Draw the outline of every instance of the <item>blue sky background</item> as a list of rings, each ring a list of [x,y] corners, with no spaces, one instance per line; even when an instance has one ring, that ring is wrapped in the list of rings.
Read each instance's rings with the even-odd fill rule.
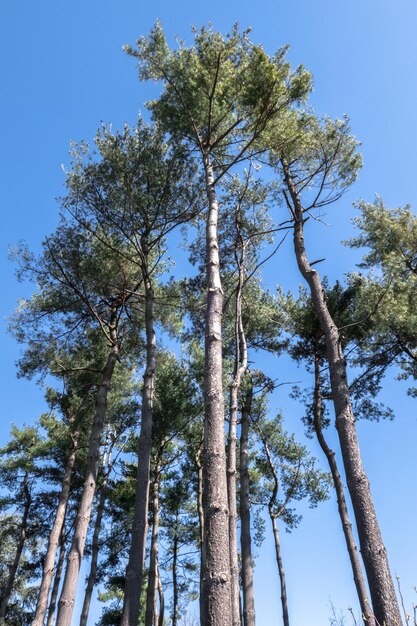
[[[417,206],[416,174],[417,80],[417,3],[413,0],[352,0],[348,2],[295,0],[286,3],[276,0],[195,2],[158,0],[148,3],[130,0],[38,0],[2,2],[0,49],[2,97],[0,101],[2,149],[0,155],[2,221],[0,230],[1,312],[1,364],[2,400],[0,442],[6,441],[12,420],[17,424],[32,422],[43,410],[42,392],[32,383],[16,379],[14,363],[19,350],[6,332],[7,320],[19,297],[26,295],[30,287],[17,284],[12,264],[7,260],[7,247],[24,238],[36,251],[44,235],[53,229],[58,219],[55,198],[64,192],[61,164],[68,164],[69,140],[91,140],[101,120],[120,126],[126,121],[133,124],[153,88],[138,82],[133,61],[125,56],[120,47],[147,33],[157,17],[161,19],[172,44],[176,34],[190,42],[190,24],[199,26],[212,21],[216,29],[227,31],[235,21],[253,28],[253,40],[263,43],[268,53],[286,43],[290,44],[289,58],[294,65],[302,63],[314,74],[315,89],[311,101],[318,113],[336,116],[349,113],[353,131],[363,143],[364,166],[357,184],[325,217],[330,226],[312,224],[306,238],[313,258],[327,254],[321,269],[333,280],[353,269],[359,254],[339,245],[351,233],[352,201],[359,198],[370,200],[377,191],[390,206],[408,203]],[[416,402],[406,396],[406,385],[388,378],[381,398],[395,409],[396,421],[382,424],[358,424],[361,446],[393,572],[400,575],[407,606],[417,599],[412,587],[417,584],[416,494]],[[316,510],[306,510],[300,529],[282,539],[287,572],[292,626],[324,626],[328,621],[330,599],[345,612],[350,605],[356,607],[354,588],[333,499]],[[260,550],[256,570],[256,597],[259,626],[281,624],[278,582],[270,539]],[[265,270],[265,282],[272,290],[278,282],[296,289],[299,279],[289,246]],[[285,411],[287,428],[302,436],[299,407],[288,400],[283,387],[273,403]],[[299,380],[304,375],[286,361],[276,362],[267,357],[264,364],[268,373],[283,380]],[[310,446],[318,458],[321,453],[311,442]]]

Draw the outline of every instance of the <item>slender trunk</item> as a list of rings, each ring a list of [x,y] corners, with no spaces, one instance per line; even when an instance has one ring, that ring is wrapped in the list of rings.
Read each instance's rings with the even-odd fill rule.
[[[279,487],[279,478],[272,460],[268,444],[266,440],[262,440],[269,468],[272,476],[273,484],[273,490],[268,505],[268,510],[272,525],[275,546],[276,558],[280,580],[281,596],[281,602],[284,626],[289,626],[289,617],[287,597],[286,580],[281,553],[278,529],[276,522],[277,514],[275,510],[277,503],[277,498]],[[280,508],[280,512],[285,508],[281,506]]]
[[[269,507],[269,512],[273,530],[275,549],[277,565],[280,579],[281,595],[281,601],[283,617],[283,626],[290,626],[289,617],[287,597],[286,583],[285,572],[282,559],[281,552],[278,528],[276,521],[276,517],[273,512],[272,507]]]
[[[146,366],[142,396],[141,428],[138,444],[138,459],[135,496],[135,507],[130,550],[126,573],[124,603],[120,626],[132,626],[137,624],[140,608],[140,600],[143,577],[148,515],[150,460],[152,437],[153,406],[156,351],[156,341],[154,327],[154,295],[151,281],[146,271],[144,272],[145,298]]]
[[[75,524],[73,539],[67,559],[67,565],[58,608],[57,626],[70,626],[74,606],[78,580],[91,514],[93,500],[95,492],[98,472],[100,444],[105,419],[107,396],[119,351],[118,343],[115,329],[112,328],[111,333],[112,345],[97,393],[96,410],[91,430],[89,443],[86,474],[83,490]]]
[[[173,605],[172,626],[177,626],[178,622],[179,614],[179,597],[178,588],[177,571],[178,549],[178,512],[177,512],[175,528],[174,527],[173,548],[173,565],[172,569],[173,591]]]
[[[225,447],[224,442],[224,405],[222,371],[222,320],[223,292],[221,284],[217,227],[219,210],[214,183],[214,176],[209,154],[205,154],[204,159],[208,205],[208,211],[206,227],[206,252],[207,296],[205,330],[205,344],[204,393],[205,409],[203,483],[205,534],[204,585],[205,618],[207,626],[231,626],[231,604],[230,559],[228,528],[228,513]]]
[[[285,180],[293,203],[294,227],[294,246],[299,269],[309,286],[314,307],[326,340],[327,357],[329,366],[332,394],[336,418],[336,426],[339,437],[348,487],[356,520],[362,556],[366,571],[375,618],[379,624],[387,626],[398,626],[403,623],[389,566],[386,552],[377,518],[368,480],[363,467],[351,404],[347,378],[346,362],[344,358],[339,331],[330,314],[326,302],[325,294],[318,272],[309,265],[304,242],[304,218],[302,206],[291,176],[287,163],[283,162]]]
[[[199,522],[199,535],[200,557],[200,570],[199,593],[200,626],[205,626],[206,621],[205,618],[204,591],[204,564],[205,558],[204,554],[205,550],[204,541],[204,521],[203,498],[203,470],[201,460],[201,455],[202,449],[201,445],[196,455],[197,475],[197,507]]]
[[[60,585],[63,567],[65,556],[65,544],[66,540],[65,527],[64,525],[61,532],[60,543],[60,547],[56,571],[52,588],[51,596],[48,611],[47,623],[46,626],[53,626],[55,611],[57,603],[59,587]]]
[[[158,626],[164,626],[164,614],[165,610],[164,597],[162,582],[160,575],[159,567],[159,563],[158,566],[157,574],[158,582],[158,589],[159,605],[159,609]]]
[[[153,518],[152,529],[151,547],[150,552],[150,564],[148,578],[145,619],[145,626],[154,626],[157,621],[157,603],[158,581],[158,552],[159,548],[158,544],[159,522],[159,483],[161,467],[161,458],[159,454],[155,469],[155,477],[152,490],[152,514]]]
[[[249,453],[248,449],[249,427],[249,417],[251,409],[252,393],[252,388],[250,388],[241,413],[240,459],[240,508],[241,530],[242,580],[243,598],[243,622],[244,626],[255,626],[255,603],[253,581],[253,562],[251,546],[251,529],[250,506],[250,489],[248,465],[248,461]]]
[[[92,595],[96,581],[97,570],[100,545],[100,533],[102,526],[102,521],[107,494],[107,490],[108,480],[111,469],[111,447],[107,454],[107,449],[103,456],[103,461],[102,465],[103,477],[96,517],[92,542],[92,550],[90,568],[80,619],[80,626],[86,626],[87,624]]]
[[[337,498],[338,509],[353,573],[354,580],[364,621],[367,626],[375,626],[375,621],[373,617],[359,555],[354,537],[344,494],[342,479],[338,469],[334,451],[329,447],[325,439],[322,428],[322,416],[323,408],[322,404],[319,357],[316,352],[315,359],[315,377],[314,400],[314,427],[319,444],[327,459],[332,476]]]
[[[25,500],[22,518],[19,531],[19,536],[16,548],[15,556],[12,564],[10,570],[0,604],[0,624],[5,624],[5,617],[8,605],[13,588],[16,575],[23,549],[25,544],[27,532],[27,522],[30,509],[32,503],[28,483],[28,474],[26,471],[22,486]]]
[[[66,512],[69,496],[78,443],[79,433],[77,429],[72,436],[72,446],[67,460],[61,487],[55,519],[49,537],[47,551],[45,557],[41,582],[38,594],[36,610],[34,618],[32,622],[32,626],[43,626],[48,603],[48,599],[54,573],[56,555],[60,541],[61,532],[64,526]]]
[[[227,481],[229,516],[229,540],[231,584],[232,626],[240,626],[241,622],[240,615],[240,598],[237,529],[237,517],[236,460],[238,397],[242,377],[247,367],[247,346],[242,321],[241,301],[244,280],[243,259],[243,245],[242,247],[240,260],[236,249],[235,254],[239,271],[239,278],[236,293],[235,320],[235,360],[233,378],[230,388],[230,405],[227,464]]]

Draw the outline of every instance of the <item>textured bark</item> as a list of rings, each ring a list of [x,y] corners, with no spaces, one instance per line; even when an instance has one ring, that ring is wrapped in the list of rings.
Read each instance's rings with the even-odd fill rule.
[[[92,550],[89,575],[87,581],[86,589],[80,619],[80,626],[86,626],[87,624],[92,595],[96,581],[97,570],[100,545],[100,533],[102,526],[102,521],[107,495],[107,490],[108,480],[111,469],[111,447],[104,452],[102,466],[102,474],[103,478],[101,486],[100,494],[95,523],[92,542]]]
[[[201,459],[202,446],[200,446],[196,454],[197,478],[197,507],[199,522],[199,535],[200,557],[199,605],[200,615],[200,626],[205,626],[205,617],[204,592],[204,561],[205,559],[204,554],[205,550],[204,541],[204,521],[203,498],[203,471]]]
[[[5,624],[5,617],[8,605],[13,588],[16,575],[22,553],[26,539],[27,531],[27,522],[30,509],[32,502],[28,484],[28,474],[26,471],[22,485],[25,501],[22,518],[19,531],[19,538],[17,543],[15,555],[3,593],[0,604],[0,624]]]
[[[249,417],[251,409],[252,393],[251,387],[248,391],[246,400],[242,408],[241,417],[240,456],[240,508],[241,530],[241,556],[242,562],[241,571],[243,598],[243,622],[244,626],[255,626],[255,603],[253,581],[253,560],[252,553],[250,503],[250,489],[248,465],[249,449],[248,451],[249,428]]]
[[[77,430],[72,435],[72,446],[67,460],[61,487],[55,519],[49,537],[48,546],[44,562],[41,582],[39,590],[35,615],[31,626],[43,626],[44,621],[48,604],[48,599],[54,573],[56,556],[58,549],[62,530],[64,526],[66,512],[69,496],[78,443],[79,431]]]
[[[61,532],[60,545],[58,560],[55,574],[54,578],[48,610],[48,614],[46,626],[53,626],[56,606],[57,604],[59,588],[61,580],[62,573],[65,556],[65,545],[66,539],[65,528],[64,526]]]
[[[172,570],[173,592],[173,607],[172,622],[172,626],[177,626],[179,617],[179,596],[177,574],[178,548],[178,514],[177,512],[176,522],[174,531],[173,546],[173,561]]]
[[[219,210],[215,191],[213,170],[208,154],[204,158],[208,204],[208,210],[206,226],[206,254],[207,296],[205,330],[205,348],[204,389],[205,411],[204,438],[204,460],[203,464],[204,532],[205,548],[203,593],[205,605],[206,626],[231,626],[231,597],[228,522],[229,518],[227,496],[226,461],[224,438],[224,405],[222,371],[222,319],[223,293],[221,285],[217,228]]]
[[[57,622],[55,626],[71,626],[71,622],[78,580],[91,514],[93,500],[95,492],[98,472],[100,444],[103,431],[106,410],[107,396],[119,351],[116,332],[113,327],[111,331],[112,347],[105,366],[97,393],[96,410],[90,434],[87,463],[86,474],[83,490],[76,519],[72,544],[67,559],[67,564],[63,586],[59,601]]]
[[[294,227],[294,245],[297,262],[300,271],[309,286],[314,307],[325,337],[331,384],[332,396],[336,418],[336,426],[340,442],[346,478],[356,520],[362,556],[367,576],[374,614],[378,624],[389,626],[398,626],[403,623],[389,566],[386,552],[377,518],[368,480],[363,467],[351,404],[347,378],[346,362],[343,355],[340,335],[327,307],[325,294],[318,272],[311,267],[307,257],[304,242],[304,218],[302,206],[290,173],[287,163],[283,160],[284,177],[293,205]]]
[[[140,608],[140,599],[143,577],[148,515],[150,462],[152,431],[154,387],[156,352],[156,343],[154,327],[154,295],[151,281],[145,270],[144,280],[145,292],[146,366],[142,396],[141,428],[138,444],[138,460],[136,480],[134,517],[132,529],[132,536],[126,575],[124,602],[121,622],[121,626],[137,625]]]
[[[161,465],[161,460],[159,456],[156,463],[155,472],[155,478],[152,487],[152,533],[150,555],[150,562],[148,578],[145,619],[145,626],[154,626],[157,622],[157,604],[158,582],[158,554],[159,548],[158,544],[159,524],[159,485]]]
[[[325,439],[322,428],[322,417],[323,409],[321,392],[320,371],[320,367],[319,358],[316,353],[315,358],[314,416],[314,428],[319,444],[325,455],[331,472],[336,493],[339,514],[350,560],[356,589],[362,613],[362,616],[366,626],[376,626],[368,596],[366,584],[363,573],[359,554],[354,537],[346,503],[342,479],[337,464],[334,451],[328,445]]]

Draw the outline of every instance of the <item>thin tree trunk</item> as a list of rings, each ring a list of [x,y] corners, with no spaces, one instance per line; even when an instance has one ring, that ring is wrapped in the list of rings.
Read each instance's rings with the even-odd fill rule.
[[[43,566],[42,578],[39,590],[35,615],[31,626],[43,626],[44,621],[48,604],[48,599],[54,573],[56,555],[60,541],[61,532],[64,526],[67,507],[78,444],[79,430],[76,430],[72,435],[72,446],[67,460],[61,487],[55,519],[49,537],[48,546]]]
[[[397,626],[403,624],[385,548],[377,518],[368,480],[363,467],[351,404],[347,378],[346,362],[344,358],[339,331],[331,316],[326,303],[325,293],[318,272],[309,265],[304,243],[304,220],[303,209],[289,170],[288,164],[283,160],[284,178],[293,203],[294,229],[294,245],[297,263],[301,273],[309,286],[314,307],[326,340],[327,357],[329,366],[332,394],[336,417],[336,426],[339,437],[347,482],[357,526],[362,556],[366,571],[375,618],[380,625]]]
[[[71,626],[71,620],[74,607],[78,580],[91,514],[93,498],[95,493],[98,471],[100,445],[106,410],[107,396],[119,351],[116,331],[113,326],[111,333],[112,345],[97,393],[96,410],[91,430],[88,452],[86,475],[80,503],[76,519],[72,544],[67,559],[67,565],[58,608],[57,626]]]
[[[124,603],[120,626],[131,626],[137,624],[140,608],[140,600],[143,576],[148,517],[150,459],[152,440],[153,407],[156,351],[156,341],[154,327],[154,295],[151,281],[145,270],[144,280],[145,292],[146,366],[142,396],[141,428],[138,444],[138,459],[135,496],[135,507],[129,558],[126,573]]]
[[[96,583],[96,579],[100,544],[100,533],[102,526],[102,521],[107,495],[107,490],[108,480],[111,469],[111,446],[109,450],[106,449],[103,456],[102,471],[103,478],[101,486],[100,494],[95,523],[92,542],[92,550],[90,568],[80,619],[80,626],[86,626],[87,624],[93,590]]]
[[[159,611],[158,626],[164,626],[164,615],[165,611],[164,596],[162,582],[160,575],[159,567],[159,563],[158,566],[158,585],[159,607]]]
[[[289,616],[287,596],[286,580],[281,553],[278,529],[276,522],[277,514],[274,510],[277,504],[277,498],[279,487],[279,479],[272,460],[268,444],[265,440],[262,440],[267,460],[273,479],[273,490],[268,505],[268,509],[272,525],[275,546],[276,558],[280,580],[281,596],[281,602],[284,626],[289,626]],[[280,507],[280,511],[283,511],[285,505]]]
[[[173,564],[172,569],[173,591],[173,605],[172,626],[177,626],[178,622],[179,614],[179,597],[178,588],[177,571],[178,549],[178,511],[176,517],[176,522],[174,530],[173,545]]]
[[[55,610],[57,605],[58,593],[61,580],[62,573],[65,556],[65,544],[66,540],[65,527],[64,525],[61,532],[60,543],[60,547],[57,565],[53,583],[50,601],[48,609],[48,613],[47,622],[46,626],[53,626]]]
[[[205,626],[206,621],[205,616],[204,589],[204,562],[205,558],[204,554],[205,550],[204,537],[204,521],[203,498],[203,470],[201,460],[202,447],[200,446],[195,457],[197,468],[197,507],[199,522],[199,534],[200,556],[200,570],[199,593],[200,626]]]
[[[204,394],[205,408],[203,476],[204,488],[205,555],[204,564],[204,588],[205,616],[207,626],[232,626],[231,612],[230,553],[229,549],[226,462],[224,439],[224,405],[222,371],[222,320],[223,292],[221,284],[217,229],[219,209],[215,190],[213,170],[209,155],[205,153],[204,160],[208,205],[208,211],[206,227],[206,252],[207,296],[205,330],[205,343]]]
[[[10,570],[0,604],[0,624],[5,624],[5,617],[10,598],[12,592],[17,571],[24,546],[26,540],[27,530],[27,522],[30,509],[32,502],[28,484],[28,474],[26,470],[22,485],[25,498],[25,503],[19,531],[19,537],[16,548],[15,556],[12,564]]]
[[[281,593],[281,599],[283,618],[283,626],[290,626],[289,617],[287,597],[286,584],[285,572],[282,559],[281,552],[278,528],[276,521],[276,517],[273,512],[270,506],[269,512],[273,530],[275,548],[276,556],[276,560],[280,579]]]
[[[250,505],[250,489],[248,465],[249,449],[248,451],[249,428],[249,417],[251,409],[252,393],[252,388],[250,388],[241,413],[240,462],[240,508],[241,530],[241,547],[242,563],[241,572],[243,596],[243,622],[244,626],[255,626],[255,603],[253,581],[253,562],[251,546],[251,528]]]
[[[343,530],[352,569],[355,584],[364,622],[368,626],[375,626],[375,621],[373,617],[359,555],[354,537],[344,494],[342,479],[338,469],[334,451],[329,447],[325,439],[322,428],[322,417],[323,409],[321,392],[320,371],[320,364],[318,356],[316,352],[315,357],[315,376],[314,399],[314,428],[319,444],[327,459],[332,476],[336,494],[339,514]]]
[[[159,524],[159,485],[161,466],[161,457],[159,453],[156,464],[155,471],[155,477],[152,490],[152,533],[150,555],[150,564],[148,578],[145,619],[145,626],[154,626],[157,621],[157,603],[158,581],[158,552],[159,548],[158,544]]]
[[[240,257],[237,250],[235,250],[236,261],[239,269],[239,276],[236,294],[235,317],[235,360],[233,378],[230,388],[230,405],[227,464],[227,481],[229,516],[229,538],[232,612],[232,626],[240,626],[241,622],[240,615],[240,598],[237,529],[237,515],[236,462],[236,457],[238,398],[241,381],[247,367],[247,348],[245,334],[243,329],[241,303],[244,279],[243,258],[244,250],[241,244]]]

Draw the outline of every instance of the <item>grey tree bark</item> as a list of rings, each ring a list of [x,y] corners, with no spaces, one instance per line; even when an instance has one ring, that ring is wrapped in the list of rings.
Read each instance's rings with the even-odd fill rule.
[[[316,353],[314,369],[315,373],[314,402],[313,413],[314,411],[314,427],[318,442],[325,455],[328,462],[336,493],[339,515],[341,522],[351,565],[356,589],[362,613],[362,617],[366,626],[376,626],[368,596],[366,584],[362,569],[360,558],[349,517],[344,491],[342,479],[337,464],[334,451],[328,445],[324,436],[322,426],[322,419],[323,407],[322,402],[319,358]]]
[[[401,626],[402,619],[390,569],[370,489],[370,485],[363,466],[350,399],[346,367],[339,331],[331,316],[326,303],[325,293],[318,273],[309,263],[304,244],[304,218],[303,209],[287,163],[283,160],[284,179],[292,201],[292,210],[294,221],[294,247],[299,270],[309,286],[314,307],[326,340],[327,358],[328,359],[333,402],[336,416],[336,426],[340,442],[346,478],[356,520],[362,556],[366,571],[374,615],[379,624],[389,626]]]
[[[240,457],[240,508],[241,530],[241,554],[242,562],[241,571],[243,598],[243,626],[255,626],[255,602],[253,580],[253,563],[251,533],[250,494],[250,489],[248,465],[249,455],[249,417],[251,409],[252,395],[252,387],[248,391],[245,402],[242,407],[241,416]]]
[[[47,621],[46,626],[53,626],[56,607],[57,605],[58,595],[62,574],[65,557],[66,540],[65,525],[61,532],[59,553],[55,576],[54,577],[48,611]]]
[[[204,160],[208,206],[206,226],[206,260],[207,294],[205,330],[205,364],[204,389],[205,411],[203,479],[204,519],[205,548],[203,592],[205,607],[206,626],[231,626],[231,592],[228,523],[229,517],[227,495],[226,462],[224,435],[224,405],[222,371],[222,319],[223,293],[220,274],[219,251],[217,230],[219,209],[215,190],[213,170],[209,154],[204,154]]]
[[[89,441],[86,475],[81,500],[77,514],[72,542],[67,559],[67,565],[62,589],[58,605],[58,613],[56,626],[71,626],[71,622],[78,580],[91,514],[93,500],[95,492],[98,472],[100,444],[103,431],[106,409],[107,397],[116,362],[119,354],[119,347],[115,324],[110,328],[110,335],[112,342],[112,347],[107,359],[97,393],[96,408]]]
[[[3,594],[1,598],[0,607],[0,624],[6,624],[5,618],[11,594],[13,590],[14,583],[20,560],[26,540],[27,532],[27,523],[32,501],[28,483],[28,474],[26,470],[22,485],[25,501],[19,532],[19,536],[13,562],[11,566]]]
[[[158,626],[164,626],[164,615],[165,611],[164,596],[162,582],[160,575],[159,568],[159,564],[158,566],[158,573],[157,571],[158,579],[158,591],[159,603],[159,607]]]
[[[161,466],[161,456],[157,457],[155,469],[155,476],[152,487],[152,532],[150,554],[150,561],[148,579],[147,595],[146,599],[145,626],[155,626],[158,620],[157,613],[158,576],[158,557],[159,547],[158,543],[159,527],[159,485]]]
[[[137,624],[140,608],[140,599],[143,577],[148,515],[150,461],[152,438],[153,408],[156,350],[156,342],[154,326],[154,294],[151,279],[147,271],[147,258],[145,242],[141,248],[145,248],[143,269],[144,273],[145,299],[146,358],[146,365],[142,395],[141,427],[138,445],[138,460],[136,480],[134,517],[132,529],[132,536],[126,575],[123,611],[120,626],[129,626]]]
[[[61,487],[55,519],[49,536],[48,545],[43,566],[42,578],[38,594],[36,610],[34,618],[32,622],[32,626],[43,626],[48,605],[49,592],[54,574],[56,555],[59,546],[61,534],[65,521],[66,512],[70,490],[78,443],[79,432],[77,429],[72,435],[72,446],[67,460]]]
[[[111,459],[112,445],[110,442],[110,448],[104,451],[102,465],[102,481],[93,535],[92,544],[92,550],[89,575],[87,581],[86,589],[80,619],[80,626],[87,626],[88,617],[91,603],[92,595],[96,581],[97,570],[100,545],[100,534],[102,527],[102,522],[107,495],[107,489],[108,481],[112,466]],[[112,436],[109,432],[106,439],[108,440]],[[106,442],[108,446],[109,441]]]
[[[179,602],[178,579],[177,565],[178,557],[178,513],[177,511],[176,517],[176,521],[174,530],[173,545],[173,560],[172,571],[173,593],[173,605],[172,622],[172,626],[177,626],[179,617]]]

